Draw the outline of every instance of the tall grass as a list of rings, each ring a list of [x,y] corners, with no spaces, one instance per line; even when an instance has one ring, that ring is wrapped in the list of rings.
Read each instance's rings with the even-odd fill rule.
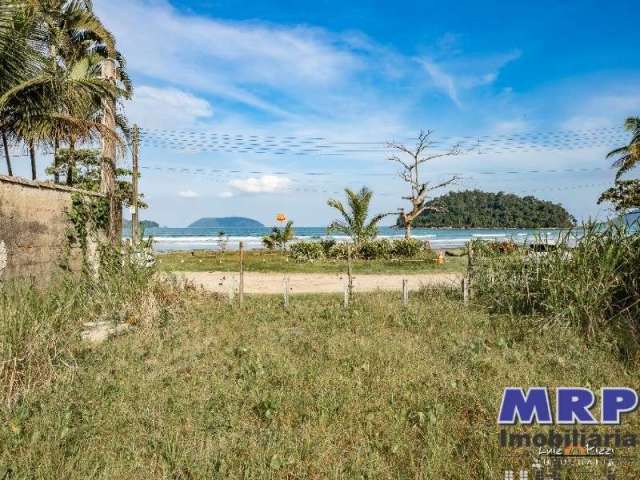
[[[402,307],[398,293],[360,294],[347,310],[337,295],[296,296],[285,310],[279,297],[247,296],[242,309],[216,297],[190,296],[187,309],[150,329],[139,329],[84,352],[76,369],[61,368],[55,383],[21,399],[10,413],[0,409],[0,478],[9,471],[8,478],[85,479],[438,479],[455,480],[504,478],[505,469],[514,469],[514,449],[499,448],[496,420],[503,387],[515,385],[593,385],[640,386],[634,367],[619,361],[605,343],[591,345],[571,327],[537,331],[518,319],[461,306],[459,292],[427,289],[412,294],[410,305]],[[618,478],[639,478],[640,458],[629,449],[630,465],[619,465]],[[625,416],[625,431],[640,431],[640,415]],[[548,431],[546,425],[532,428],[532,433]]]
[[[614,327],[619,331],[636,337],[640,326],[640,232],[634,232],[624,226],[611,224],[604,227],[592,224],[585,226],[578,238],[574,231],[563,234],[555,245],[549,244],[546,252],[540,253],[533,252],[523,247],[507,253],[501,253],[478,242],[474,244],[475,258],[472,274],[475,297],[493,312],[508,312],[513,314],[542,315],[553,320],[569,322],[582,328],[590,335],[603,328]]]
[[[57,366],[73,366],[77,356],[81,351],[79,339],[84,323],[99,321],[138,323],[159,315],[169,300],[153,278],[153,270],[140,268],[126,261],[117,268],[106,268],[97,276],[88,275],[74,276],[69,274],[59,276],[44,288],[31,281],[15,281],[0,285],[0,400],[9,407],[24,394],[51,381],[55,376]]]

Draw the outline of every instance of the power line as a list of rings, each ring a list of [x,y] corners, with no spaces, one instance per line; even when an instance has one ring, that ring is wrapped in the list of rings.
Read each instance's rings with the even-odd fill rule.
[[[548,187],[533,189],[526,189],[514,190],[518,193],[531,193],[547,191],[561,191],[583,189],[600,188],[604,185],[611,185],[607,182],[597,182],[597,183],[573,185],[558,187]],[[324,189],[302,188],[294,188],[285,189],[282,193],[294,192],[311,193],[321,193],[339,195],[343,193],[343,191],[339,191]],[[392,196],[397,197],[399,193],[379,192],[374,192],[374,195],[379,196]]]
[[[391,150],[386,141],[352,140],[330,140],[325,137],[313,137],[293,136],[281,137],[223,133],[203,130],[162,130],[146,129],[143,133],[143,144],[148,147],[174,149],[197,153],[211,151],[231,153],[244,153],[286,155],[315,155],[319,156],[334,155],[340,156],[358,153],[385,153]],[[578,149],[605,146],[624,141],[629,135],[623,130],[614,127],[588,130],[572,130],[507,134],[491,136],[461,136],[457,137],[445,136],[433,139],[431,145],[436,149],[448,149],[458,145],[463,149],[463,153],[475,153],[480,155],[519,152],[540,151],[552,149]]]
[[[238,174],[253,175],[292,176],[327,177],[328,176],[344,176],[345,173],[356,174],[363,177],[386,177],[395,176],[395,173],[381,173],[364,172],[353,170],[342,170],[338,172],[320,171],[285,171],[281,170],[275,171],[248,169],[242,170],[178,167],[174,167],[159,165],[145,165],[140,168],[155,171],[163,171],[199,175],[213,174],[222,175]],[[493,171],[479,171],[467,170],[464,172],[433,172],[438,175],[488,175],[492,176],[507,175],[517,175],[571,173],[592,173],[596,172],[609,171],[610,167],[586,167],[582,168],[546,169],[501,170]]]

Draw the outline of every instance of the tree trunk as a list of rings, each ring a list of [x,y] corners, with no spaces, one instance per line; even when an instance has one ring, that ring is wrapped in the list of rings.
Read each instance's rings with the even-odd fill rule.
[[[405,239],[410,239],[411,237],[411,231],[413,218],[408,214],[405,212],[403,212],[401,217],[405,231]]]
[[[1,136],[3,144],[5,157],[7,166],[8,174],[9,176],[13,176],[11,162],[6,134],[3,129]]]
[[[73,171],[75,166],[75,141],[71,140],[69,144],[69,153],[68,158],[66,178],[66,182],[67,186],[72,186],[74,181],[73,175]]]
[[[109,219],[108,224],[107,237],[112,246],[117,248],[120,244],[121,234],[117,227],[121,224],[121,210],[118,206],[118,201],[116,197],[116,147],[115,140],[107,133],[102,133],[101,192],[106,195],[109,205]],[[114,132],[116,127],[115,114],[115,100],[106,98],[103,102],[103,112],[102,125]],[[102,62],[102,79],[115,83],[117,75],[115,61],[110,58]]]
[[[33,141],[29,141],[29,152],[31,165],[32,179],[32,180],[36,180],[37,178],[36,163],[36,154],[35,147]]]
[[[58,185],[60,178],[59,179],[59,174],[58,167],[59,169],[58,160],[58,156],[59,142],[57,138],[55,138],[54,141],[54,161],[53,165],[54,169],[54,183]]]

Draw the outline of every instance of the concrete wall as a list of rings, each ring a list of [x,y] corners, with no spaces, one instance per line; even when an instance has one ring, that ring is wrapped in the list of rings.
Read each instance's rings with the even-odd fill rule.
[[[61,272],[60,265],[67,246],[66,232],[68,225],[66,213],[71,206],[72,192],[78,192],[88,195],[99,195],[49,183],[31,181],[15,177],[0,176],[0,281],[21,277],[31,277],[39,281],[45,281],[57,273]],[[70,263],[73,270],[78,270],[81,266],[81,252],[77,247],[71,250]]]

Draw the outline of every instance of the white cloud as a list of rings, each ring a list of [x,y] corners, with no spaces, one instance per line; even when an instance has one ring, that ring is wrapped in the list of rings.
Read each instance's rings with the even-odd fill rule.
[[[113,31],[128,61],[129,68],[135,73],[206,92],[284,117],[289,113],[269,100],[268,89],[278,91],[302,101],[310,89],[332,89],[343,82],[362,66],[359,57],[350,51],[339,36],[334,36],[322,30],[303,26],[279,26],[258,22],[235,22],[181,13],[165,1],[131,0],[96,0],[96,9]],[[140,18],[144,18],[145,28],[140,28]]]
[[[496,122],[494,126],[494,132],[501,134],[505,134],[518,133],[526,131],[530,128],[529,124],[525,120],[519,119],[514,119],[512,120],[504,120]]]
[[[590,116],[576,115],[561,123],[561,128],[567,130],[589,130],[609,127],[613,126],[613,119],[602,116]]]
[[[628,116],[635,115],[640,109],[640,95],[634,92],[617,92],[605,94],[599,92],[586,98],[582,95],[578,97],[581,101],[572,107],[572,115],[560,124],[561,128],[571,130],[583,130],[600,129],[610,127],[622,127],[624,119]]]
[[[232,192],[228,191],[222,191],[224,192],[220,192],[218,195],[219,198],[224,198],[224,199],[233,197],[234,195]]]
[[[213,114],[212,108],[208,101],[184,91],[174,88],[159,88],[146,85],[135,88],[133,99],[126,104],[127,114],[131,121],[142,125],[146,128],[185,128],[194,126],[201,120],[209,119]]]
[[[502,68],[509,63],[517,59],[522,55],[519,50],[504,54],[476,58],[459,56],[451,60],[437,62],[432,59],[424,58],[418,60],[430,77],[434,87],[444,92],[458,108],[463,106],[460,98],[461,92],[494,83],[497,79]]]
[[[187,199],[198,198],[200,195],[198,193],[191,190],[185,190],[187,191],[182,191],[178,193],[178,196],[182,198],[189,198]]]
[[[434,86],[444,91],[455,104],[460,107],[461,105],[455,81],[453,76],[447,73],[440,67],[434,63],[423,59],[422,64],[434,83]]]
[[[275,193],[286,189],[291,184],[291,180],[285,177],[269,175],[265,175],[260,177],[252,178],[232,180],[229,185],[241,191],[252,193]]]

